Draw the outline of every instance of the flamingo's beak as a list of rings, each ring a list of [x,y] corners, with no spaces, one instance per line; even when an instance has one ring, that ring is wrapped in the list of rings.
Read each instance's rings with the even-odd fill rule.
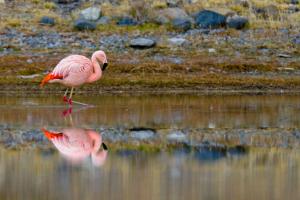
[[[108,63],[106,62],[104,63],[103,64],[101,68],[102,71],[104,71],[108,65]]]
[[[102,147],[104,150],[108,150],[108,149],[105,143],[102,143]]]

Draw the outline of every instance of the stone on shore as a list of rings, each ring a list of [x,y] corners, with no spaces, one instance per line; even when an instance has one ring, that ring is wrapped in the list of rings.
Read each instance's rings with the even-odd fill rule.
[[[137,39],[132,39],[130,42],[130,46],[134,48],[137,48],[142,49],[154,47],[156,43],[154,40],[146,38],[135,38]]]
[[[190,29],[191,29],[192,25],[190,20],[186,18],[177,18],[172,21],[172,26],[177,30],[185,32],[186,31]]]
[[[51,17],[45,16],[44,16],[40,19],[39,23],[44,25],[48,25],[52,26],[55,25],[55,19]]]
[[[201,10],[203,11],[199,11],[195,16],[195,20],[197,25],[201,28],[220,28],[225,26],[226,22],[226,18],[225,16],[213,11],[207,10]]]
[[[93,22],[83,19],[79,19],[75,21],[74,26],[77,30],[95,30],[96,28],[96,24]]]
[[[87,8],[81,11],[80,15],[82,15],[80,16],[86,20],[94,21],[98,20],[101,14],[101,9],[98,7],[90,7],[88,8]]]
[[[117,22],[117,25],[122,26],[133,26],[138,24],[138,22],[134,19],[130,17],[127,16],[125,17],[120,18]]]
[[[159,24],[163,24],[170,23],[172,20],[177,19],[190,19],[189,15],[182,9],[178,8],[165,8],[167,9],[162,9],[155,12],[154,14],[155,16],[153,18],[154,21]]]
[[[226,21],[227,25],[229,28],[233,28],[239,30],[240,30],[246,27],[249,22],[247,18],[245,17],[238,16],[234,16],[232,17],[228,17]]]

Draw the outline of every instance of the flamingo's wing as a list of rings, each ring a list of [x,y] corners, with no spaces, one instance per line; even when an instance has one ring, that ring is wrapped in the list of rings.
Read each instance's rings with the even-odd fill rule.
[[[65,78],[71,73],[78,73],[86,71],[91,69],[91,61],[87,58],[83,56],[77,55],[71,55],[73,56],[69,56],[60,61],[54,69],[52,73],[52,74],[56,75],[61,76],[64,78]]]

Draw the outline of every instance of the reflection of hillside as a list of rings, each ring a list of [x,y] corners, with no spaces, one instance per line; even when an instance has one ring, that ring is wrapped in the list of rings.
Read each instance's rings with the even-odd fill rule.
[[[137,199],[218,199],[243,199],[247,200],[258,199],[266,200],[273,199],[298,199],[299,193],[298,187],[300,183],[300,153],[296,150],[261,149],[252,151],[241,157],[230,157],[213,162],[200,161],[189,155],[155,154],[135,153],[128,155],[110,154],[106,163],[101,169],[86,166],[78,167],[73,167],[67,164],[56,154],[41,154],[25,152],[0,151],[0,172],[1,176],[0,199],[21,199],[18,195],[22,194],[22,199],[40,199],[42,195],[44,199],[100,199],[122,199],[126,200]]]
[[[194,96],[190,95],[162,96],[105,96],[89,98],[78,97],[78,100],[96,105],[96,107],[90,109],[86,109],[72,115],[74,123],[78,122],[89,125],[100,124],[112,126],[116,125],[132,127],[130,126],[167,127],[198,127],[203,128],[207,127],[212,128],[245,128],[268,127],[300,127],[300,96],[245,96]],[[0,106],[0,124],[9,124],[38,127],[46,124],[53,125],[61,125],[63,122],[61,114],[64,108],[58,97],[52,98],[20,99],[14,98],[4,97],[0,99],[0,104],[5,106]]]

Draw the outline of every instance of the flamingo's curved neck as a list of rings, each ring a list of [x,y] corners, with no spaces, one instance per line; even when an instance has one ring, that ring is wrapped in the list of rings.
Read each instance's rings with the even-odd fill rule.
[[[93,72],[88,79],[88,81],[89,83],[94,82],[100,79],[102,75],[102,71],[99,64],[95,54],[93,54],[91,59],[93,67]]]

